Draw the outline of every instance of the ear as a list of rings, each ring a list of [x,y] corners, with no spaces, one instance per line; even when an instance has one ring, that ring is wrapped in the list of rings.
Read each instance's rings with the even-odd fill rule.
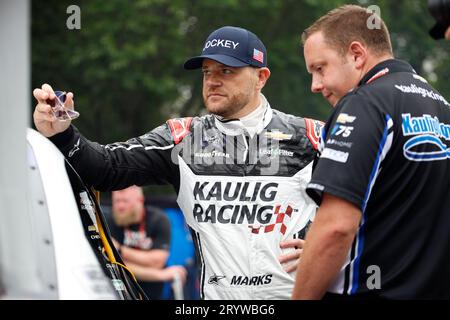
[[[357,41],[353,41],[350,45],[348,50],[348,54],[351,60],[354,64],[357,70],[358,69],[362,69],[366,63],[368,57],[367,54],[368,54],[367,49],[361,42]]]
[[[262,90],[270,76],[270,70],[266,67],[261,68],[257,69],[258,81],[257,88],[258,90]]]

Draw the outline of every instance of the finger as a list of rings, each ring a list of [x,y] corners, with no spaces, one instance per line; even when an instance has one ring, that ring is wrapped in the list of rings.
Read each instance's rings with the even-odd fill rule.
[[[68,92],[70,93],[67,93],[66,98],[66,102],[65,100],[64,106],[69,109],[74,110],[74,101],[73,97],[74,97],[72,92]]]
[[[297,269],[298,265],[298,261],[299,263],[298,259],[296,262],[288,265],[283,268],[285,271],[285,272],[289,273],[295,271]]]
[[[181,267],[177,267],[176,270],[179,274],[181,274],[186,275],[187,273],[187,271],[184,267],[180,266]]]
[[[186,268],[185,268],[182,266],[181,266],[178,268],[179,272],[180,272],[185,275],[187,274],[187,272]]]
[[[50,105],[44,102],[42,103],[38,103],[36,106],[35,110],[40,113],[51,113],[52,111],[52,109]]]
[[[182,283],[184,283],[186,279],[187,275],[186,269],[178,267],[175,267],[171,269],[173,279],[175,279],[175,277],[178,277]]]
[[[302,249],[298,249],[290,253],[282,255],[280,255],[278,259],[281,264],[294,260],[300,258],[302,251]]]
[[[42,86],[42,90],[43,90],[49,94],[49,98],[52,99],[54,99],[56,97],[53,89],[52,88],[49,84],[43,84]]]
[[[35,121],[39,122],[43,122],[47,121],[49,122],[53,122],[57,119],[56,118],[51,110],[51,109],[50,105],[46,104],[41,104],[41,103],[37,105],[34,113],[34,117]]]
[[[306,240],[298,239],[288,239],[290,240],[285,240],[281,242],[280,241],[280,246],[282,249],[289,248],[295,248],[295,247],[299,248],[303,248],[305,241]]]
[[[177,271],[178,276],[182,279],[185,279],[186,277],[186,273],[184,271],[178,270],[180,271]]]
[[[43,115],[42,119],[48,122],[55,122],[57,120],[56,116],[52,113],[48,113],[44,115]]]
[[[35,123],[41,123],[48,122],[52,123],[56,121],[57,120],[55,116],[52,114],[43,114],[45,115],[36,116],[34,119]]]
[[[37,88],[33,90],[33,95],[38,102],[42,103],[46,101],[49,97],[49,94],[45,91],[41,89]]]
[[[184,269],[183,269],[178,272],[178,273],[182,282],[185,283],[185,282],[187,278],[187,271]]]

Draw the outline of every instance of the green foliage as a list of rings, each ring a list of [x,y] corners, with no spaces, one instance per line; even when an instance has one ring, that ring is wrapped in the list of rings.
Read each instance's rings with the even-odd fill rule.
[[[300,33],[316,19],[334,7],[344,4],[344,0],[291,0],[277,1],[249,0],[245,1],[233,0],[214,1],[210,0],[140,0],[131,2],[114,0],[106,1],[95,0],[85,1],[36,1],[32,1],[32,84],[34,88],[46,82],[57,88],[74,91],[76,100],[76,106],[82,116],[75,123],[89,138],[105,143],[141,134],[157,126],[170,117],[198,114],[204,111],[201,96],[201,75],[199,71],[186,71],[181,67],[186,58],[200,54],[205,39],[212,30],[224,25],[234,25],[248,28],[258,35],[266,45],[272,75],[264,91],[273,106],[286,112],[326,120],[331,108],[320,96],[310,93],[310,76],[306,73],[300,40]],[[365,1],[351,1],[366,6],[374,4],[380,7],[382,17],[390,28],[396,56],[412,63],[416,70],[430,80],[445,96],[450,97],[449,79],[450,73],[449,42],[437,42],[430,38],[427,32],[434,22],[426,7],[426,1],[416,0],[392,0]],[[68,30],[66,26],[66,7],[76,3],[81,9],[81,30]]]
[[[184,71],[182,65],[187,58],[200,54],[205,39],[212,30],[225,25],[233,25],[247,28],[257,34],[267,46],[269,66],[272,74],[264,91],[273,107],[289,113],[326,120],[331,110],[329,106],[320,95],[313,95],[310,91],[310,76],[306,71],[300,41],[301,32],[315,20],[328,11],[347,2],[340,0],[286,0],[282,1],[260,0],[224,0],[220,1],[204,0],[139,0],[131,2],[115,0],[103,1],[97,0],[81,1],[53,0],[43,1],[33,0],[32,5],[32,86],[37,87],[44,83],[50,83],[56,89],[70,90],[75,93],[76,107],[82,116],[75,123],[88,138],[104,143],[127,139],[150,130],[171,117],[193,115],[204,112],[201,94],[201,73],[197,71]],[[381,8],[381,15],[390,29],[396,56],[410,62],[418,72],[428,78],[444,96],[450,97],[450,42],[442,41],[437,42],[430,38],[427,31],[434,23],[426,7],[426,0],[390,0],[368,1],[350,1],[364,6],[377,5]],[[69,15],[66,10],[72,3],[81,7],[81,30],[68,30],[65,23]],[[151,187],[149,192],[170,192],[169,188]]]

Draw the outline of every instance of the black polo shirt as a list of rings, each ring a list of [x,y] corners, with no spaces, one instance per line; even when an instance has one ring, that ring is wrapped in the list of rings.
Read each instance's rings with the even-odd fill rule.
[[[155,207],[147,206],[144,218],[142,222],[123,227],[117,226],[112,218],[112,213],[108,218],[108,224],[110,228],[111,234],[120,244],[136,249],[147,251],[148,250],[160,249],[170,251],[171,230],[170,221],[169,219],[163,210]],[[138,281],[140,285],[145,292],[149,299],[161,299],[164,285],[164,282],[148,281]]]
[[[319,204],[324,192],[351,202],[361,209],[363,215],[361,224],[344,267],[329,292],[357,297],[369,295],[378,297],[399,299],[418,298],[450,298],[450,104],[405,62],[397,60],[387,60],[377,65],[364,76],[358,87],[341,99],[335,108],[322,133],[320,156],[307,189],[308,194]]]

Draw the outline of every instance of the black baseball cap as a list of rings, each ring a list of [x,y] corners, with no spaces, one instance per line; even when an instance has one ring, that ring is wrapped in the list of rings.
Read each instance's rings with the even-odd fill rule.
[[[201,68],[203,59],[208,58],[228,66],[235,67],[243,67],[247,66],[262,67],[267,67],[267,54],[266,49],[263,43],[254,33],[242,28],[230,26],[225,26],[214,31],[209,35],[204,45],[201,55],[188,59],[184,64],[184,68],[189,70]]]

